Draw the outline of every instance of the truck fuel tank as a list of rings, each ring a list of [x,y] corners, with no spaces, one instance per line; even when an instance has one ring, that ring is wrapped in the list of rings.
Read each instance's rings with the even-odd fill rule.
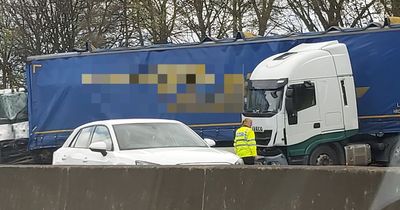
[[[353,145],[349,145],[345,146],[345,151],[346,165],[361,166],[366,166],[371,163],[371,148],[369,144],[351,144]]]

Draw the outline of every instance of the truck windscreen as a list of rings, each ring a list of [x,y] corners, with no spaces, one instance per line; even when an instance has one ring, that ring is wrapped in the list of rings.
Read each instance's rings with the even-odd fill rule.
[[[248,81],[248,87],[245,95],[244,110],[244,115],[247,116],[266,116],[266,117],[275,115],[281,108],[282,103],[284,86],[287,84],[287,79],[282,79],[278,80],[258,80]]]
[[[9,121],[17,122],[26,121],[28,120],[27,111],[27,94],[23,92],[18,92],[16,93],[4,94],[0,94],[0,124],[5,124],[9,123]]]
[[[262,114],[274,115],[275,114],[280,110],[282,102],[283,90],[283,88],[275,90],[257,89],[249,89],[247,94],[247,100],[245,100],[245,113]]]

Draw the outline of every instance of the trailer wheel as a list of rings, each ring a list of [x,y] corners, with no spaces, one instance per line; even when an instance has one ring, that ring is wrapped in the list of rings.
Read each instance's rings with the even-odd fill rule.
[[[331,147],[327,145],[321,145],[323,146],[318,146],[318,147],[314,149],[310,156],[309,160],[309,164],[312,165],[340,165],[339,158],[336,151]]]

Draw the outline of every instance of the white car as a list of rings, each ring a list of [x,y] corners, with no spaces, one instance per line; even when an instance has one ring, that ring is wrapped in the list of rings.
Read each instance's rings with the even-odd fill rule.
[[[125,120],[114,120],[98,121],[85,124],[75,129],[66,141],[63,146],[53,153],[53,165],[222,165],[243,164],[242,159],[232,153],[209,148],[215,144],[214,140],[207,139],[203,140],[200,136],[187,126],[179,121],[155,119],[129,119]]]

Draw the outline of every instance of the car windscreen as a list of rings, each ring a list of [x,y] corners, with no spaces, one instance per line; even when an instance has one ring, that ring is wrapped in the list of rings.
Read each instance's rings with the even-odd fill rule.
[[[133,123],[131,124],[121,124],[113,126],[119,146],[120,150],[140,149],[149,148],[181,147],[208,147],[205,143],[196,133],[186,126],[176,123]]]

